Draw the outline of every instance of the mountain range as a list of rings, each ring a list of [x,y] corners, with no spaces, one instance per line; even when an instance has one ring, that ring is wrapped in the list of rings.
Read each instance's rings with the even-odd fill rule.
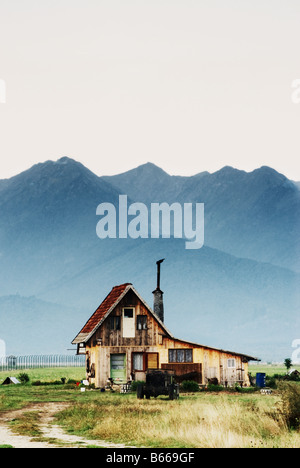
[[[8,354],[22,354],[65,353],[75,335],[114,285],[131,281],[151,307],[153,290],[156,284],[156,260],[166,258],[162,268],[162,288],[164,292],[166,325],[175,336],[206,345],[256,355],[264,360],[281,360],[292,355],[291,342],[300,336],[299,309],[299,276],[300,272],[299,249],[300,192],[298,185],[270,167],[262,167],[249,173],[228,166],[214,173],[202,172],[190,177],[172,176],[150,162],[127,172],[112,176],[98,176],[77,161],[65,157],[55,161],[46,161],[10,179],[0,181],[0,338],[6,340]],[[122,194],[127,194],[129,202],[141,202],[148,206],[153,202],[205,203],[205,244],[202,249],[187,251],[183,239],[99,239],[96,234],[96,207],[106,201],[117,207]]]

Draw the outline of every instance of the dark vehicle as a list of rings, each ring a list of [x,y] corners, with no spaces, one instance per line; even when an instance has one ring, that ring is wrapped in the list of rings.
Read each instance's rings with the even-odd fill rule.
[[[175,383],[174,371],[170,370],[152,369],[147,371],[146,376],[146,384],[139,384],[137,388],[137,398],[142,399],[146,396],[147,400],[152,396],[156,397],[160,395],[168,395],[171,400],[179,398],[179,385]]]

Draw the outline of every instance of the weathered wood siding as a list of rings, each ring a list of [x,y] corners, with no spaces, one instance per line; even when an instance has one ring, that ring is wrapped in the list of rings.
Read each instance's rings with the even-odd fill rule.
[[[130,347],[135,346],[156,346],[160,341],[159,337],[165,334],[158,323],[153,318],[146,308],[132,292],[129,292],[125,297],[118,305],[112,314],[112,315],[121,317],[121,326],[120,330],[110,330],[110,318],[106,319],[100,328],[96,332],[90,341],[88,346],[95,347],[101,339],[101,346],[110,346],[115,347],[126,346]],[[135,324],[137,315],[147,316],[147,330],[137,330],[135,325],[135,338],[127,338],[123,337],[123,327],[122,314],[124,308],[128,308],[132,307],[135,309]]]
[[[221,351],[175,339],[169,337],[145,306],[133,292],[130,291],[115,308],[111,315],[121,317],[119,330],[111,330],[109,316],[96,331],[85,347],[89,355],[90,363],[94,365],[95,376],[89,380],[97,387],[102,387],[106,385],[107,380],[110,376],[110,366],[111,354],[126,354],[126,377],[129,381],[132,371],[133,353],[158,353],[158,368],[168,368],[176,370],[178,375],[186,374],[190,372],[198,372],[197,381],[202,384],[207,384],[211,378],[215,378],[222,384],[232,385],[241,380],[244,384],[249,385],[248,374],[248,364],[242,360],[241,356]],[[123,323],[122,316],[124,308],[134,308],[135,314],[135,337],[129,338],[123,336]],[[191,363],[169,363],[169,349],[192,349],[193,358]],[[136,321],[139,315],[147,316],[147,329],[137,330]],[[234,367],[228,367],[229,359],[234,359]]]

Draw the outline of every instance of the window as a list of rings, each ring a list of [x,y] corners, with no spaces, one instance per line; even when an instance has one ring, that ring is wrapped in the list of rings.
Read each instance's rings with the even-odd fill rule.
[[[227,367],[230,368],[235,368],[236,366],[236,360],[234,359],[228,359],[227,362]]]
[[[133,353],[133,370],[142,371],[144,370],[144,354],[142,353]]]
[[[147,364],[146,362],[147,369],[157,369],[159,368],[158,355],[159,357],[158,353],[146,353],[146,358]]]
[[[110,330],[120,330],[120,316],[110,316]]]
[[[146,330],[147,328],[147,316],[145,315],[137,315],[137,330]]]
[[[193,350],[191,349],[169,349],[169,363],[189,363],[193,362]]]
[[[124,318],[133,318],[133,309],[131,308],[128,308],[124,309]]]
[[[78,354],[85,354],[86,352],[86,348],[85,343],[80,343],[77,350],[78,352]]]

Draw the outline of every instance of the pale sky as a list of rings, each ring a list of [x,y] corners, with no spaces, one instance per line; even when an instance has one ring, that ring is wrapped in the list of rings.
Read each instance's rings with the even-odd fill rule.
[[[294,180],[300,180],[300,105],[292,102],[292,82],[300,77],[300,0],[0,0],[0,80],[6,84],[6,103],[0,102],[0,180],[14,175],[36,163],[68,156],[81,162],[99,175],[116,174],[150,161],[172,174],[191,175],[206,170],[213,172],[226,165],[249,171],[264,165],[269,165]]]

